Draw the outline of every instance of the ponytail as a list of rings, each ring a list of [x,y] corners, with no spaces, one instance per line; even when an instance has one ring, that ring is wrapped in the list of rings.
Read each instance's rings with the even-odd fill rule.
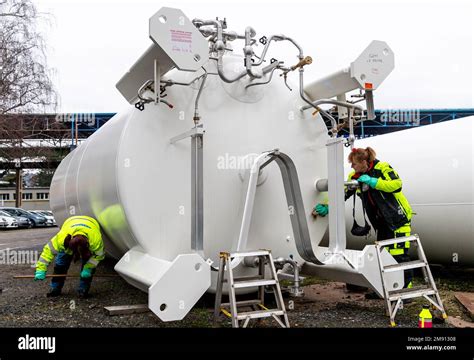
[[[370,147],[368,147],[364,149],[362,148],[353,148],[351,152],[348,157],[348,161],[351,163],[355,162],[359,163],[365,160],[369,163],[375,160],[376,156],[376,154],[375,150]]]

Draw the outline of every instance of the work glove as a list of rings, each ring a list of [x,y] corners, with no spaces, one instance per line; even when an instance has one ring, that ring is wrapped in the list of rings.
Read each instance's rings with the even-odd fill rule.
[[[92,269],[88,268],[83,268],[83,270],[81,272],[80,277],[83,278],[88,278],[92,277]]]
[[[42,270],[37,270],[36,269],[35,274],[34,280],[36,281],[40,280],[44,280],[46,277],[46,271]]]
[[[314,207],[313,211],[313,215],[318,215],[323,217],[327,215],[329,210],[328,209],[328,205],[326,204],[318,204]]]
[[[365,175],[360,176],[357,180],[362,183],[368,184],[371,188],[375,188],[378,181],[378,178],[370,177],[369,175],[363,174]]]

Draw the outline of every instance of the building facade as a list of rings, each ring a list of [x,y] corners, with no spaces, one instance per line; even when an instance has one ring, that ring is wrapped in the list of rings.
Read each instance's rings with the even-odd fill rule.
[[[30,188],[24,188],[21,192],[22,196],[21,205],[20,207],[26,210],[50,210],[49,199],[49,187],[34,187]],[[16,207],[16,195],[14,187],[8,187],[6,188],[0,188],[0,207]]]

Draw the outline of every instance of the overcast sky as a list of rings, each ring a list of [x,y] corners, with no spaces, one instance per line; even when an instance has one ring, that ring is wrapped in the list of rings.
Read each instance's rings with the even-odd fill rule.
[[[120,0],[92,0],[70,1],[36,0],[39,10],[53,14],[52,24],[44,30],[48,45],[49,63],[56,71],[54,78],[60,95],[62,112],[117,112],[129,106],[116,89],[114,85],[151,44],[148,35],[148,19],[163,6],[179,8],[190,18],[214,19],[216,16],[227,19],[228,29],[243,33],[246,26],[250,25],[257,31],[257,39],[263,35],[284,34],[293,38],[303,47],[305,54],[313,57],[313,64],[307,67],[305,82],[312,81],[348,66],[372,40],[385,40],[395,53],[395,69],[375,93],[375,104],[377,109],[396,108],[473,108],[473,55],[474,11],[471,1],[408,1],[386,2],[288,1],[256,1],[223,2]],[[295,50],[290,46],[277,42],[275,52],[289,65],[295,60]],[[236,42],[233,48],[242,49],[242,45]]]

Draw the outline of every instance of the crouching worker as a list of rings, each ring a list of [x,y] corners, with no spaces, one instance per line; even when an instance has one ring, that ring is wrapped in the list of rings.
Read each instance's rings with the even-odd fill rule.
[[[80,258],[82,262],[78,292],[78,295],[83,298],[88,297],[93,275],[98,264],[105,257],[104,246],[98,222],[93,218],[86,216],[74,216],[67,219],[62,226],[60,230],[44,247],[40,257],[36,265],[35,280],[45,280],[47,268],[56,255],[54,266],[54,274],[67,274],[69,268],[72,260],[75,262]],[[51,283],[51,288],[47,295],[49,297],[59,296],[64,285],[65,277],[53,277]]]

